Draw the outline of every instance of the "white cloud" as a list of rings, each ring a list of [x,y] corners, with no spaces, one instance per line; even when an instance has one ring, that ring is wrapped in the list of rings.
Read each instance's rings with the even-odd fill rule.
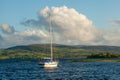
[[[97,29],[95,28],[91,20],[89,20],[86,16],[82,14],[77,12],[76,10],[72,8],[68,8],[65,6],[61,7],[55,7],[49,8],[47,7],[40,11],[40,15],[38,20],[31,20],[33,19],[25,21],[23,24],[28,25],[32,25],[33,27],[37,26],[35,27],[43,28],[43,27],[48,30],[48,26],[49,20],[51,17],[52,25],[54,29],[55,37],[56,35],[59,39],[57,40],[61,40],[61,38],[69,39],[70,40],[74,40],[85,41],[92,40],[96,38],[96,34],[98,33]],[[44,21],[41,21],[42,20]]]
[[[4,48],[18,45],[22,45],[33,44],[37,44],[47,42],[45,41],[49,39],[47,39],[48,37],[48,32],[44,31],[45,30],[35,29],[30,29],[32,30],[28,29],[30,30],[20,31],[22,32],[15,31],[14,27],[12,27],[7,24],[1,24],[0,27],[0,34],[1,32],[0,37],[0,48]]]
[[[69,8],[65,6],[61,7],[50,7],[52,8],[47,7],[40,11],[39,14],[38,20],[30,19],[31,20],[26,20],[23,24],[28,26],[32,25],[32,27],[36,27],[47,31],[45,32],[48,32],[48,25],[50,17],[52,21],[52,26],[54,30],[54,35],[56,39],[56,43],[71,44],[93,45],[120,45],[120,44],[118,44],[119,38],[117,38],[119,33],[114,30],[113,31],[115,32],[112,32],[108,30],[100,30],[96,29],[94,25],[91,20],[88,19],[85,15],[78,12],[74,9],[73,8]],[[119,21],[115,21],[114,20],[114,24],[116,22],[117,26],[118,25]],[[113,42],[110,38],[111,36],[114,40]],[[114,38],[116,37],[117,39]],[[111,34],[109,34],[110,32]],[[112,36],[110,35],[112,34]]]
[[[6,34],[10,34],[14,33],[14,28],[13,27],[8,25],[9,24],[1,24],[0,27],[1,31]]]
[[[16,32],[15,35],[28,36],[33,36],[36,35],[34,36],[44,37],[48,37],[47,33],[46,33],[39,29],[34,29],[32,30],[28,29],[28,30],[21,32]]]
[[[92,22],[92,21],[88,19],[85,15],[78,12],[75,9],[66,7],[67,6],[62,6],[64,7],[55,7],[49,8],[47,7],[43,9],[39,12],[39,16],[38,19],[34,20],[35,19],[30,19],[23,22],[21,23],[25,25],[25,26],[32,27],[32,29],[27,30],[19,32],[18,32],[13,29],[15,28],[5,24],[0,26],[1,30],[3,34],[10,34],[6,36],[1,35],[0,38],[0,48],[5,47],[7,47],[19,45],[36,44],[49,42],[49,23],[49,19],[51,18],[54,35],[53,34],[55,42],[55,43],[68,44],[85,45],[115,45],[120,46],[120,42],[119,44],[120,39],[119,34],[120,36],[120,30],[111,30],[113,31],[107,30],[100,30],[96,29],[96,28]]]
[[[7,36],[4,36],[4,40],[2,41],[2,45],[0,46],[1,48],[4,47],[2,48],[9,47],[19,45],[23,45],[34,44],[38,44],[46,42],[47,39],[48,41],[47,37],[48,37],[47,33],[45,33],[42,31],[38,29],[39,30],[28,30],[20,32],[14,32],[14,34],[11,34]]]
[[[40,11],[40,14],[44,16],[43,17],[47,20],[49,20],[49,13],[51,16],[53,26],[54,24],[55,32],[60,32],[58,33],[62,36],[60,37],[65,36],[63,37],[73,40],[71,39],[76,40],[85,41],[92,40],[96,37],[96,33],[97,31],[94,26],[92,22],[92,21],[89,20],[85,15],[78,13],[75,9],[71,8],[68,8],[65,6],[61,7],[54,7],[50,8],[46,7],[46,8]]]

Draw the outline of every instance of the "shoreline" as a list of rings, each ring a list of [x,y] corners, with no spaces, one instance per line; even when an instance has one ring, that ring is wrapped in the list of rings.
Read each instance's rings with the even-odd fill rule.
[[[75,62],[120,62],[120,58],[60,58],[55,60],[62,61]],[[40,59],[3,59],[5,60],[1,59],[0,58],[0,62],[11,62],[24,61],[40,61]]]
[[[120,62],[120,58],[112,58],[110,59],[106,58],[108,59],[102,58],[98,58],[100,59],[94,58],[90,59],[88,58],[86,59],[78,59],[74,60],[76,59],[70,61],[73,62]]]

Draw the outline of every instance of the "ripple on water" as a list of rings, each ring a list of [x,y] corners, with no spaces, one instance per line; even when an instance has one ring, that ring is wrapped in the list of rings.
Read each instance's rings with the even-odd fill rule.
[[[25,61],[21,61],[21,62],[2,63],[0,63],[1,67],[0,65],[0,80],[120,80],[120,64],[119,62],[107,63],[101,62],[97,63],[89,62],[86,63],[82,62],[61,62],[60,65],[62,65],[58,68],[54,69],[48,69],[40,68],[40,66],[36,63],[38,62],[32,61],[28,61],[30,62]]]

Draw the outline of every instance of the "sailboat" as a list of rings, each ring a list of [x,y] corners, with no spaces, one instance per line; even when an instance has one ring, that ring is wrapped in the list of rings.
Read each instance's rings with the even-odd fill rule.
[[[44,68],[57,68],[58,66],[58,62],[53,60],[53,32],[51,24],[51,17],[49,15],[50,19],[49,24],[50,29],[49,34],[50,32],[50,51],[51,55],[50,58],[46,58],[39,62],[39,66],[40,65]]]

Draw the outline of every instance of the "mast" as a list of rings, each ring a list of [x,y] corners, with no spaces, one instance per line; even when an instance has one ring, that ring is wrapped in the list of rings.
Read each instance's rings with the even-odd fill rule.
[[[51,57],[51,61],[53,61],[53,41],[52,43],[53,40],[52,35],[53,37],[52,28],[52,24],[51,19],[51,15],[49,13],[50,22],[49,20],[50,30],[50,47]]]

